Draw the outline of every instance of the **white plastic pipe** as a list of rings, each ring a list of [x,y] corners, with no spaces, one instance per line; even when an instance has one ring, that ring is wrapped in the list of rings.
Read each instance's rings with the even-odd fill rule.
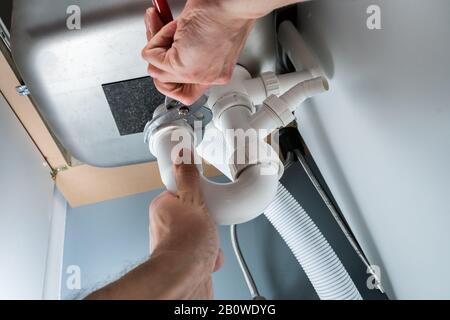
[[[252,101],[256,105],[262,104],[265,99],[272,94],[280,95],[283,94],[294,86],[301,82],[314,78],[309,71],[303,71],[299,72],[295,72],[274,76],[273,82],[277,83],[273,86],[276,88],[275,92],[271,92],[270,88],[267,88],[264,82],[262,77],[244,80],[243,85]]]
[[[280,24],[278,34],[278,40],[297,71],[308,70],[313,77],[319,77],[325,75],[320,65],[319,60],[310,49],[294,25],[290,21],[286,20]]]
[[[327,81],[324,77],[319,77],[317,78],[304,81],[296,85],[283,94],[279,98],[273,95],[264,100],[263,104],[259,111],[252,115],[250,121],[250,126],[257,130],[264,129],[270,132],[285,126],[292,122],[295,118],[293,114],[297,107],[307,99],[329,90],[329,85]]]
[[[242,171],[235,181],[229,183],[221,184],[213,182],[202,176],[201,181],[202,192],[207,206],[216,223],[220,225],[228,225],[244,223],[253,219],[262,214],[264,210],[270,203],[276,194],[277,190],[279,175],[279,170],[278,163],[274,162],[266,162],[249,166]],[[176,192],[177,188],[173,170],[173,162],[176,158],[177,153],[180,149],[180,141],[173,139],[173,134],[180,136],[181,131],[186,131],[182,136],[186,137],[192,134],[189,127],[181,125],[173,125],[159,130],[151,137],[149,146],[152,153],[157,159],[162,181],[169,191]],[[188,145],[184,142],[183,149]],[[195,149],[191,145],[191,150]]]
[[[337,255],[323,235],[307,213],[283,185],[280,184],[277,195],[265,212],[268,219],[280,234],[291,250],[308,277],[321,300],[361,300],[362,298],[355,284]]]
[[[281,96],[280,95],[280,100],[282,100],[286,103],[290,110],[292,112],[296,111],[297,107],[307,99],[329,90],[329,85],[327,80],[323,77],[319,77],[314,79],[313,79],[302,82],[298,84],[289,90]]]
[[[223,134],[228,147],[233,147],[234,139],[236,132],[234,128],[245,130],[249,127],[251,113],[250,109],[242,105],[238,105],[230,108],[225,111],[221,116],[215,119],[216,126]]]
[[[202,189],[207,206],[216,223],[220,225],[229,225],[245,223],[261,215],[277,193],[278,181],[278,169],[275,164],[266,164],[273,167],[267,169],[277,173],[276,174],[266,175],[262,174],[263,165],[261,164],[251,166],[244,170],[239,176],[236,181],[225,184],[218,184],[210,181],[205,178],[202,179]]]
[[[176,181],[174,176],[173,167],[174,162],[177,158],[177,153],[183,149],[180,145],[180,141],[175,139],[180,133],[185,134],[193,141],[193,136],[191,133],[192,129],[188,128],[184,128],[180,125],[172,125],[167,127],[159,129],[150,139],[149,144],[150,152],[157,158],[161,179],[167,190],[175,193],[177,189]],[[187,146],[192,145],[188,141]]]
[[[253,115],[250,122],[251,127],[259,131],[263,130],[270,133],[283,125],[280,119],[277,114],[276,114],[267,107],[263,106],[260,110]],[[296,116],[292,115],[291,119],[294,120]]]
[[[281,162],[273,149],[262,140],[271,132],[265,132],[265,136],[255,135],[256,140],[243,146],[235,145],[236,135],[236,129],[241,129],[245,140],[247,130],[252,129],[250,120],[255,110],[253,103],[249,100],[245,87],[241,84],[251,77],[245,69],[236,67],[233,79],[229,85],[213,88],[208,103],[212,107],[214,124],[222,135],[221,142],[227,146],[226,159],[213,159],[212,164],[226,161],[225,165],[230,169],[228,175],[234,181],[227,184],[217,184],[202,177],[201,186],[205,201],[216,223],[224,225],[239,224],[249,221],[259,216],[270,203],[276,194],[278,182],[283,170]],[[157,158],[162,180],[169,191],[176,192],[177,188],[173,170],[173,163],[181,149],[190,149],[195,154],[192,128],[182,121],[160,129],[151,136],[149,145],[151,153]],[[262,111],[258,113],[256,119],[262,120],[257,129],[275,129],[289,123],[295,106],[311,96],[327,90],[325,78],[305,81],[289,90],[279,98],[273,95],[266,100]],[[235,153],[239,153],[245,157],[243,163],[229,163],[228,155],[234,157]],[[300,76],[309,77],[305,72],[285,77],[287,83]],[[251,146],[257,146],[256,153],[252,150]],[[189,141],[180,142],[180,137]],[[278,79],[274,74],[272,80]],[[253,124],[260,123],[253,120]]]

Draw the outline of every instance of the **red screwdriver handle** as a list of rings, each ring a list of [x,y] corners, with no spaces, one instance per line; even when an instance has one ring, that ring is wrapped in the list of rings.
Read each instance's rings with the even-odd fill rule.
[[[173,16],[169,5],[167,1],[168,0],[152,0],[153,4],[153,5],[158,13],[161,20],[164,24],[165,25],[173,21]]]

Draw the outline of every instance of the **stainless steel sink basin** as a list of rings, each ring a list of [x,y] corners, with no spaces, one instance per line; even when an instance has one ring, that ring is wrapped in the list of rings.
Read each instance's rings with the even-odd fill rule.
[[[154,160],[143,141],[143,132],[121,130],[120,117],[124,114],[131,113],[132,106],[127,106],[128,98],[120,97],[116,102],[116,115],[111,105],[112,98],[106,95],[105,84],[121,84],[130,79],[140,79],[147,76],[146,65],[139,55],[146,41],[143,20],[144,12],[152,1],[146,0],[80,0],[75,3],[81,8],[81,30],[68,30],[66,23],[68,17],[67,8],[75,2],[70,0],[14,0],[12,31],[12,46],[13,56],[20,72],[39,110],[50,129],[70,155],[83,162],[94,166],[111,167],[143,162]],[[274,23],[272,17],[268,16],[259,21],[243,52],[240,63],[248,68],[255,76],[264,71],[274,70],[276,50]],[[148,85],[149,90],[153,90],[147,78],[147,83],[120,87],[132,98],[140,93],[133,91]],[[175,16],[179,14],[186,1],[169,0]],[[143,119],[139,112],[135,121],[144,122],[149,119]],[[155,103],[150,96],[150,104]]]

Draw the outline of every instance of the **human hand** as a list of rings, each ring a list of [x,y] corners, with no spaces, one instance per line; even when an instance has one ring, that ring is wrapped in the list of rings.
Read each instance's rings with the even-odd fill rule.
[[[155,199],[150,206],[150,224],[151,246],[152,253],[150,259],[129,272],[119,279],[92,293],[85,299],[100,300],[112,300],[135,299],[144,300],[165,299],[203,299],[213,299],[213,294],[211,273],[219,270],[223,264],[223,253],[219,248],[219,239],[216,227],[206,208],[200,189],[199,174],[195,165],[182,164],[174,167],[175,174],[178,190],[176,194],[165,192]]]
[[[176,20],[164,26],[154,8],[148,10],[145,17],[148,41],[147,45],[142,52],[143,58],[149,63],[148,72],[154,79],[155,85],[160,92],[187,105],[194,103],[211,85],[218,85],[227,83],[231,77],[234,67],[238,60],[241,51],[254,24],[254,17],[242,17],[232,14],[235,6],[223,6],[223,1],[193,0],[188,0],[183,12]]]
[[[216,226],[210,215],[203,199],[200,187],[200,176],[195,164],[174,165],[174,172],[178,190],[176,194],[165,192],[155,199],[150,206],[150,229],[152,257],[162,255],[172,255],[180,265],[188,266],[185,272],[192,272],[189,278],[190,283],[187,287],[189,291],[184,297],[190,299],[211,299],[213,293],[212,288],[211,273],[219,270],[223,264],[223,254],[219,247],[219,238]]]

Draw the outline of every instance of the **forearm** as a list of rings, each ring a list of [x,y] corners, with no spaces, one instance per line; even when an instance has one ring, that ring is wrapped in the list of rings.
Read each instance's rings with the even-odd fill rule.
[[[307,1],[309,0],[190,0],[201,6],[205,5],[218,7],[219,11],[231,17],[235,18],[250,19],[254,19],[259,18],[268,14],[274,10],[288,5],[301,2]]]
[[[151,259],[130,272],[120,279],[113,283],[95,292],[86,298],[90,300],[120,300],[124,299],[149,300],[165,300],[188,299],[192,293],[196,286],[206,281],[210,275],[203,265],[193,259],[188,255],[182,256],[174,252],[155,252]]]

